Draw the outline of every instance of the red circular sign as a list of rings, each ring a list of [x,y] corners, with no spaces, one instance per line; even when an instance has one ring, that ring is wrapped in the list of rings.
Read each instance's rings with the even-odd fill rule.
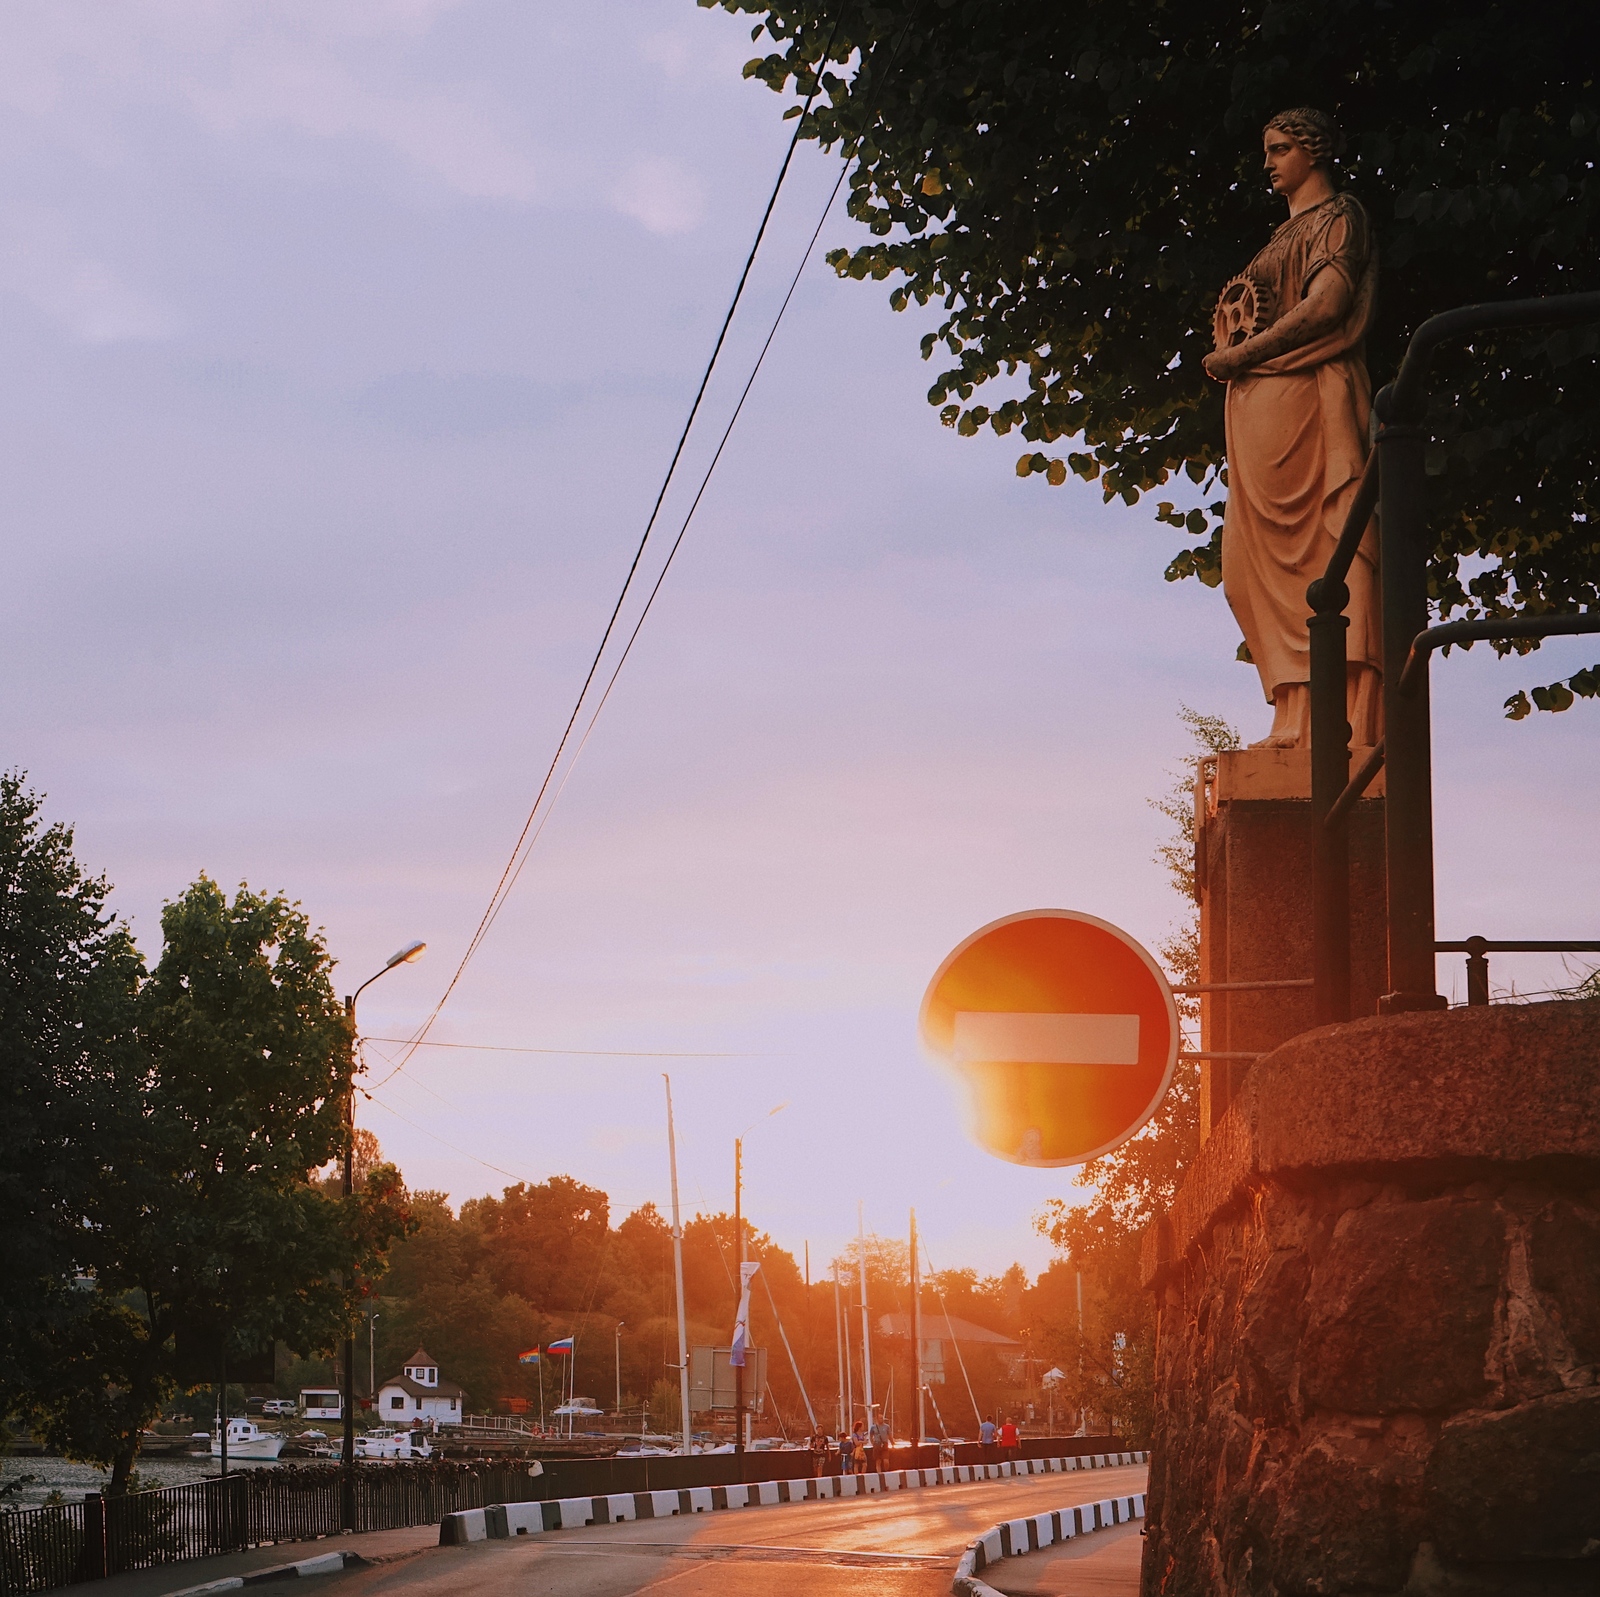
[[[1069,910],[1035,910],[995,920],[965,940],[944,961],[927,990],[920,1017],[922,1039],[934,1054],[953,1067],[971,1089],[977,1139],[989,1152],[1016,1163],[1044,1168],[1078,1164],[1109,1152],[1149,1121],[1166,1093],[1176,1064],[1180,1035],[1176,1006],[1166,978],[1150,954],[1127,933],[1095,917]]]

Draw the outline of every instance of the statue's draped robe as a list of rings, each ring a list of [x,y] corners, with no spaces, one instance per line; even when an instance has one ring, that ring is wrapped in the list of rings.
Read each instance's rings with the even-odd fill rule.
[[[1229,480],[1222,548],[1223,586],[1270,702],[1280,684],[1309,681],[1306,588],[1324,573],[1367,458],[1370,393],[1363,344],[1374,310],[1377,263],[1367,216],[1357,201],[1341,193],[1283,223],[1247,271],[1268,288],[1277,316],[1300,303],[1317,272],[1337,271],[1350,285],[1349,308],[1340,323],[1310,343],[1263,363],[1228,384],[1226,402],[1226,443]],[[1347,660],[1381,668],[1381,632],[1377,596],[1375,539],[1370,525],[1349,574]]]

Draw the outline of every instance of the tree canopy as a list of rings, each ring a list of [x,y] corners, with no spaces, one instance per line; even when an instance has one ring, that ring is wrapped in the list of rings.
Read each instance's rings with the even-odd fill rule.
[[[204,876],[163,910],[163,956],[148,975],[128,932],[106,909],[107,884],[81,870],[67,828],[42,824],[39,802],[15,776],[0,778],[0,1153],[7,1222],[0,1245],[7,1281],[0,1341],[0,1418],[21,1418],[68,1456],[112,1467],[112,1491],[127,1487],[142,1432],[179,1384],[182,1339],[237,1356],[277,1338],[308,1350],[330,1347],[343,1335],[382,1266],[385,1247],[407,1224],[400,1178],[391,1166],[371,1169],[352,1203],[324,1189],[315,1173],[341,1152],[352,1059],[350,1024],[332,989],[327,946],[295,904],[242,887],[232,900]]]
[[[698,0],[757,17],[771,48],[744,69],[776,90],[818,96],[800,131],[854,160],[848,209],[876,238],[828,257],[842,276],[895,281],[892,306],[938,303],[945,316],[921,347],[947,358],[928,395],[958,434],[1018,432],[1027,444],[1016,470],[1060,485],[1073,473],[1130,504],[1165,487],[1156,518],[1189,535],[1165,574],[1218,583],[1224,461],[1221,389],[1201,371],[1219,288],[1244,267],[1284,214],[1261,177],[1260,129],[1271,114],[1308,103],[1334,114],[1350,140],[1337,178],[1372,214],[1383,276],[1368,360],[1376,386],[1392,378],[1411,332],[1429,315],[1468,302],[1565,293],[1600,287],[1594,160],[1600,152],[1600,94],[1582,8],[1536,0],[1512,8],[1496,0],[1190,0],[1084,0],[1070,7],[990,0]],[[1439,355],[1431,395],[1431,593],[1442,614],[1499,615],[1590,607],[1600,598],[1600,544],[1594,486],[1600,443],[1600,329],[1482,336]],[[1533,691],[1538,707],[1557,710],[1600,692],[1600,666]],[[1513,718],[1530,709],[1521,692],[1506,702]]]

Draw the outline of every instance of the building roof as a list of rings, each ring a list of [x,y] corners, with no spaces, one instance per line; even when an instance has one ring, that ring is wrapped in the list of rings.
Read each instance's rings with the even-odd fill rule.
[[[405,1362],[405,1367],[409,1368],[418,1367],[432,1367],[437,1368],[437,1361],[421,1347]]]
[[[380,1386],[380,1391],[392,1388],[399,1388],[409,1395],[417,1398],[466,1397],[465,1389],[441,1376],[435,1385],[423,1385],[402,1374],[386,1379]]]
[[[971,1345],[985,1345],[1020,1350],[1023,1345],[1020,1341],[959,1317],[924,1313],[922,1317],[923,1340],[950,1340]],[[907,1313],[887,1313],[878,1317],[879,1334],[887,1336],[909,1337],[911,1333],[911,1316]]]

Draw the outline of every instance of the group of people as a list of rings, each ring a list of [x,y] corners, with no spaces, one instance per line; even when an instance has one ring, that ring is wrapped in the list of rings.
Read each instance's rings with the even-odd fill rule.
[[[1000,1462],[1018,1459],[1020,1447],[1020,1433],[1014,1420],[1008,1416],[997,1426],[992,1416],[985,1416],[980,1426],[979,1440],[985,1451],[985,1462]]]
[[[839,1473],[863,1474],[875,1472],[882,1468],[891,1444],[889,1427],[881,1417],[875,1416],[870,1426],[860,1420],[856,1421],[851,1431],[840,1436],[837,1440],[820,1431],[809,1439],[810,1450],[819,1457],[821,1472],[830,1473],[834,1455],[839,1459]],[[1020,1457],[1020,1433],[1014,1418],[1006,1417],[997,1424],[992,1416],[985,1416],[980,1424],[979,1437],[986,1462],[1001,1462]]]
[[[831,1473],[831,1458],[837,1452],[841,1474],[867,1474],[881,1468],[891,1444],[889,1427],[881,1417],[875,1416],[870,1426],[858,1419],[851,1431],[841,1435],[836,1442],[826,1433],[819,1432],[810,1439],[811,1450],[822,1457],[822,1471]]]

